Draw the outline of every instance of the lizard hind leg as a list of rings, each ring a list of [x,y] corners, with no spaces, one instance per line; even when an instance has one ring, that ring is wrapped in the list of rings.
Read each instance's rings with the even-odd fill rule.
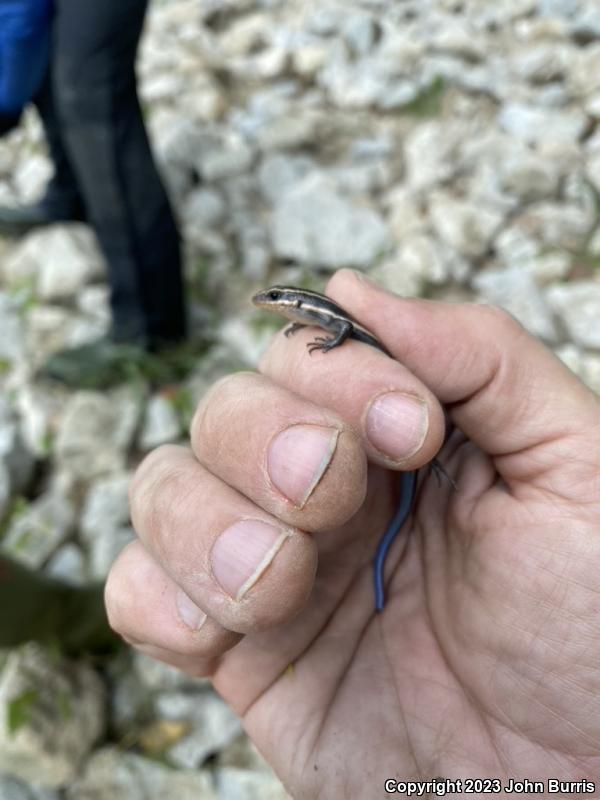
[[[311,356],[314,351],[320,351],[327,352],[337,345],[336,338],[334,337],[315,337],[315,339],[307,344],[307,348]]]

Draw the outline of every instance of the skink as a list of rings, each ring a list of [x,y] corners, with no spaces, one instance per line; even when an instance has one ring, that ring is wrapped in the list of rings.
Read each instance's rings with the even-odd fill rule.
[[[317,326],[332,335],[328,336],[317,336],[307,346],[310,353],[317,351],[328,352],[350,338],[366,343],[391,357],[389,351],[380,343],[376,337],[341,307],[324,295],[309,290],[285,286],[274,286],[257,293],[252,299],[254,305],[261,309],[277,314],[293,323],[285,332],[286,337],[305,326]],[[379,611],[383,610],[385,602],[384,571],[386,556],[393,542],[410,513],[415,492],[417,471],[402,473],[400,500],[398,507],[377,546],[374,562],[375,607]],[[443,471],[438,462],[431,462],[437,469]]]

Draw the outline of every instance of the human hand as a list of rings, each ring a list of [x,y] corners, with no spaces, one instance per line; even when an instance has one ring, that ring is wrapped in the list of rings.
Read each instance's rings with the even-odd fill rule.
[[[575,780],[600,775],[600,401],[506,313],[486,307],[400,299],[345,271],[332,278],[327,293],[380,339],[397,361],[352,340],[327,355],[308,356],[305,346],[315,331],[305,330],[288,340],[280,333],[262,360],[261,374],[236,374],[217,383],[202,401],[192,424],[191,449],[163,446],[146,458],[131,485],[132,518],[140,539],[121,553],[110,574],[105,595],[112,626],[141,650],[194,674],[210,675],[218,691],[242,717],[246,729],[295,798],[381,798],[385,779],[483,777]],[[456,428],[438,457],[459,488],[423,478],[412,515],[392,547],[386,566],[386,605],[382,614],[374,611],[372,556],[397,500],[398,470],[415,469],[431,461],[444,439],[442,403]]]

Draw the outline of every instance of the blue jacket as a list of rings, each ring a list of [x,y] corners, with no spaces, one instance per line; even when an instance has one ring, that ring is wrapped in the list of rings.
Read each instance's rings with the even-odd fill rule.
[[[48,64],[52,7],[52,0],[0,0],[0,113],[9,114],[18,114],[26,103],[30,101],[42,82]]]

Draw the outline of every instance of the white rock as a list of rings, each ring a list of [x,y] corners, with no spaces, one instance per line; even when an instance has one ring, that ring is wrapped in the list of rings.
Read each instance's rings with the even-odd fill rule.
[[[546,140],[571,142],[580,139],[587,126],[587,118],[584,112],[577,108],[563,109],[549,109],[515,102],[504,105],[499,114],[498,121],[502,129],[517,138],[530,144],[534,144]]]
[[[566,21],[561,19],[550,17],[537,17],[532,15],[528,18],[518,20],[515,25],[514,31],[519,40],[530,43],[550,41],[565,41],[568,37],[568,25]]]
[[[104,529],[100,537],[89,542],[88,565],[89,565],[88,574],[92,580],[101,581],[105,580],[113,563],[122,550],[130,543],[136,539],[135,531],[129,526],[112,529]]]
[[[326,62],[327,58],[327,49],[321,45],[316,43],[307,43],[296,48],[292,53],[292,69],[301,77],[305,79],[313,79]]]
[[[61,492],[49,490],[27,506],[11,523],[2,541],[2,550],[24,564],[31,567],[40,567],[63,541],[73,532],[76,516],[72,501]]]
[[[421,190],[449,180],[457,169],[457,156],[460,139],[457,135],[457,131],[438,121],[430,121],[417,126],[414,131],[407,136],[404,143],[404,152],[407,172],[406,179],[409,187],[414,191]],[[461,135],[465,136],[466,130]]]
[[[561,175],[557,167],[550,161],[541,157],[530,151],[519,151],[500,159],[496,165],[499,175],[499,179],[502,189],[514,195],[523,202],[528,202],[553,195],[557,192]]]
[[[441,25],[429,38],[428,44],[434,50],[449,53],[471,62],[483,60],[487,53],[488,43],[483,36],[479,35],[468,26],[468,18],[458,18],[446,17]]]
[[[306,145],[312,145],[319,137],[318,131],[322,118],[321,114],[310,109],[286,114],[267,121],[258,132],[258,143],[261,149],[265,151],[296,149]]]
[[[246,55],[264,48],[268,43],[270,27],[270,18],[262,12],[245,15],[234,21],[220,37],[220,45],[227,57]]]
[[[177,413],[172,403],[160,393],[150,398],[147,404],[139,440],[140,449],[147,451],[166,443],[175,441],[182,436],[181,427]]]
[[[27,645],[10,653],[0,677],[0,769],[26,781],[51,787],[59,787],[73,779],[82,761],[102,732],[104,725],[104,691],[102,683],[92,668],[82,662],[69,662],[58,660],[55,653],[51,656],[38,646]],[[7,728],[10,705],[27,694],[31,697],[21,726],[13,733]]]
[[[327,173],[333,181],[341,194],[355,195],[360,202],[361,196],[372,194],[376,197],[386,188],[394,182],[395,175],[388,161],[384,159],[374,159],[366,162],[358,161],[353,164],[333,167]]]
[[[571,26],[571,34],[579,39],[586,41],[594,39],[600,39],[600,10],[595,0],[591,0],[588,4],[579,10],[574,19]]]
[[[572,57],[569,61],[569,68],[568,83],[571,90],[581,98],[585,98],[595,94],[600,90],[600,42],[596,42],[588,46],[576,49],[573,53]]]
[[[506,267],[513,267],[521,263],[530,261],[539,255],[541,248],[541,243],[532,236],[525,226],[514,223],[506,226],[496,237],[494,243],[494,252],[496,257],[501,264]]]
[[[183,211],[183,221],[185,226],[190,229],[197,228],[209,229],[222,224],[226,217],[227,211],[225,203],[220,193],[216,190],[205,188],[199,188],[190,193],[186,199]]]
[[[24,324],[23,319],[19,312],[18,304],[8,293],[0,291],[0,361],[10,364],[19,362],[25,357]]]
[[[260,225],[250,223],[243,225],[237,233],[237,241],[241,256],[241,266],[243,274],[253,281],[261,282],[266,279],[272,259],[272,253],[267,230]]]
[[[373,48],[378,38],[380,29],[377,21],[372,15],[365,13],[350,13],[343,21],[341,33],[345,41],[354,53],[361,56],[369,54]]]
[[[547,246],[557,247],[570,251],[576,251],[583,248],[591,231],[593,220],[588,210],[574,204],[541,201],[529,206],[518,219],[519,223],[542,243]]]
[[[319,74],[318,79],[319,86],[326,90],[333,104],[344,109],[366,108],[377,104],[378,99],[391,98],[390,77],[379,70],[374,58],[363,58],[355,62],[351,61],[344,45],[340,42],[338,48],[334,45],[330,49],[329,58]],[[412,80],[414,90],[412,96],[403,102],[413,99],[417,91]],[[395,92],[400,83],[397,79],[393,88]]]
[[[543,84],[561,79],[572,53],[563,43],[545,42],[534,46],[528,45],[524,50],[511,60],[511,65],[522,79],[538,84]]]
[[[25,205],[37,201],[43,193],[52,175],[53,171],[52,165],[49,158],[39,153],[28,153],[27,157],[22,159],[17,166],[16,170],[13,177],[13,182],[17,191],[20,202]]]
[[[586,175],[600,194],[600,151],[591,155],[587,162],[586,169]]]
[[[62,390],[52,391],[45,387],[41,388],[28,380],[17,390],[15,403],[19,413],[21,434],[28,449],[39,459],[47,458],[51,449],[54,422],[59,415],[65,399],[65,394]]]
[[[288,71],[290,63],[290,50],[285,46],[273,46],[251,59],[248,65],[249,73],[262,80],[272,80],[276,78],[281,78]]]
[[[94,341],[106,333],[107,323],[99,320],[81,316],[64,307],[56,305],[39,305],[30,309],[27,316],[26,344],[33,366],[38,367],[52,354],[58,350],[79,346]]]
[[[280,781],[272,774],[266,772],[249,770],[236,767],[222,767],[216,771],[216,785],[219,797],[223,800],[291,800]]]
[[[108,330],[111,318],[111,313],[109,303],[109,286],[105,284],[82,287],[77,296],[77,308],[83,315],[97,322]]]
[[[9,776],[4,776],[0,775],[0,800],[60,800],[59,793],[51,789],[47,789],[37,786],[31,786]]]
[[[305,23],[306,29],[320,36],[330,36],[341,31],[346,16],[344,8],[330,5],[323,6],[317,6],[313,9],[309,5],[306,9],[308,13]]]
[[[184,76],[172,72],[162,73],[146,78],[141,85],[141,90],[140,94],[144,103],[155,103],[170,100],[175,100],[181,93],[185,85]]]
[[[417,195],[404,186],[400,186],[389,194],[385,201],[389,210],[388,223],[391,234],[398,243],[402,243],[407,235],[423,231],[427,225],[427,221],[424,211]]]
[[[267,155],[263,160],[258,171],[258,176],[261,192],[266,201],[273,205],[277,203],[279,199],[304,177],[315,169],[315,162],[310,158],[303,155],[287,155],[275,153]]]
[[[152,759],[147,758],[115,748],[103,748],[94,753],[86,765],[85,771],[66,790],[66,800],[172,800],[220,800],[213,790],[209,773],[196,770],[174,770]]]
[[[582,381],[598,394],[600,394],[600,355],[593,353],[585,353],[579,348],[572,344],[567,344],[557,349],[556,354],[573,372],[579,376]]]
[[[82,480],[89,480],[111,472],[122,470],[125,464],[127,453],[138,423],[140,399],[133,390],[123,388],[104,394],[86,391],[76,392],[68,402],[59,425],[56,441],[56,458],[59,466]]]
[[[600,228],[591,237],[588,243],[588,249],[591,254],[596,255],[600,255]]]
[[[218,338],[229,357],[225,356],[225,362],[232,358],[231,354],[235,354],[238,360],[246,365],[257,366],[260,357],[266,349],[274,330],[273,328],[259,328],[251,325],[247,317],[226,317],[218,328]],[[208,388],[203,377],[199,377],[194,383],[200,386],[205,390]]]
[[[475,276],[472,282],[474,287],[486,301],[503,307],[517,318],[531,333],[544,339],[549,342],[557,342],[558,334],[551,313],[546,304],[543,296],[536,284],[530,272],[517,266],[513,268],[482,271]]]
[[[220,86],[206,76],[196,75],[186,83],[186,90],[181,96],[181,107],[188,107],[195,118],[203,122],[210,123],[217,122],[222,119],[228,110],[227,95]]]
[[[561,319],[574,343],[583,347],[600,349],[600,281],[576,281],[570,283],[554,285],[548,288],[545,295],[547,301]]]
[[[9,403],[7,398],[0,395],[0,462],[5,466],[10,479],[11,492],[18,493],[23,489],[31,478],[34,467],[34,461],[33,454],[26,446],[21,436],[19,422],[14,410]]]
[[[221,180],[247,172],[253,163],[254,157],[254,151],[239,137],[229,134],[208,142],[199,153],[197,159],[197,169],[202,178],[209,182]]]
[[[197,691],[201,687],[207,687],[211,685],[208,679],[191,677],[177,668],[156,660],[137,651],[133,652],[133,675],[136,682],[143,687],[146,699],[150,690],[154,695],[157,691],[168,692],[177,691],[175,692]]]
[[[529,270],[539,286],[552,282],[566,279],[570,273],[572,259],[570,254],[564,252],[556,251],[541,254],[532,258],[528,261],[524,261],[524,266]]]
[[[519,207],[520,201],[516,195],[508,191],[503,185],[499,174],[498,161],[502,160],[498,154],[494,162],[483,159],[473,165],[471,174],[462,181],[461,194],[473,205],[477,205],[492,210],[504,216],[509,216]]]
[[[385,251],[389,244],[388,232],[382,219],[374,209],[350,204],[338,193],[332,183],[318,176],[309,176],[284,195],[273,216],[273,244],[278,256],[313,265],[317,264],[328,267],[354,266],[358,267],[370,265]]]
[[[447,192],[436,191],[431,193],[429,208],[430,218],[434,229],[442,241],[447,243],[454,248],[462,255],[468,258],[475,258],[480,257],[486,253],[496,232],[498,232],[503,220],[503,215],[497,212],[449,195]]]
[[[157,160],[162,167],[162,171],[165,176],[170,176],[169,185],[176,197],[183,195],[191,186],[194,176],[196,160],[206,141],[206,135],[200,122],[176,111],[156,115],[151,121],[152,139]]]
[[[80,532],[84,541],[88,545],[95,540],[103,537],[106,531],[110,531],[125,526],[129,523],[129,512],[128,491],[131,478],[131,473],[120,473],[94,482],[88,491],[84,499],[81,513],[80,526]]]
[[[77,585],[84,585],[88,579],[84,555],[80,547],[73,543],[67,543],[57,549],[53,556],[50,559],[44,570],[45,574],[65,582]]]
[[[596,120],[600,120],[600,91],[598,91],[586,99],[585,104],[585,110],[588,115]]]
[[[466,280],[471,270],[469,262],[458,253],[455,249],[444,243],[437,241],[434,237],[421,234],[416,234],[407,239],[399,249],[398,256],[403,268],[407,268],[419,274],[424,285],[429,284],[439,285],[452,280],[460,283]]]
[[[104,263],[92,233],[84,225],[55,225],[29,234],[15,250],[6,262],[4,270],[8,280],[16,282],[30,276],[35,281],[37,292],[42,300],[72,299],[86,284],[103,276],[104,272]]]
[[[424,284],[420,263],[405,258],[401,247],[397,253],[392,254],[369,270],[368,274],[375,282],[390,291],[402,296],[417,296],[422,292]]]
[[[194,693],[164,692],[155,697],[154,710],[159,719],[172,720],[186,720],[192,724],[191,731],[167,750],[167,757],[174,765],[184,768],[200,768],[207,757],[235,739],[241,732],[241,725],[239,719],[215,693],[209,690],[201,690]]]
[[[143,687],[147,700],[149,690],[154,695],[157,691],[166,692],[197,692],[200,687],[211,687],[209,678],[194,678],[176,668],[136,651],[133,654],[133,676],[138,685]]]

